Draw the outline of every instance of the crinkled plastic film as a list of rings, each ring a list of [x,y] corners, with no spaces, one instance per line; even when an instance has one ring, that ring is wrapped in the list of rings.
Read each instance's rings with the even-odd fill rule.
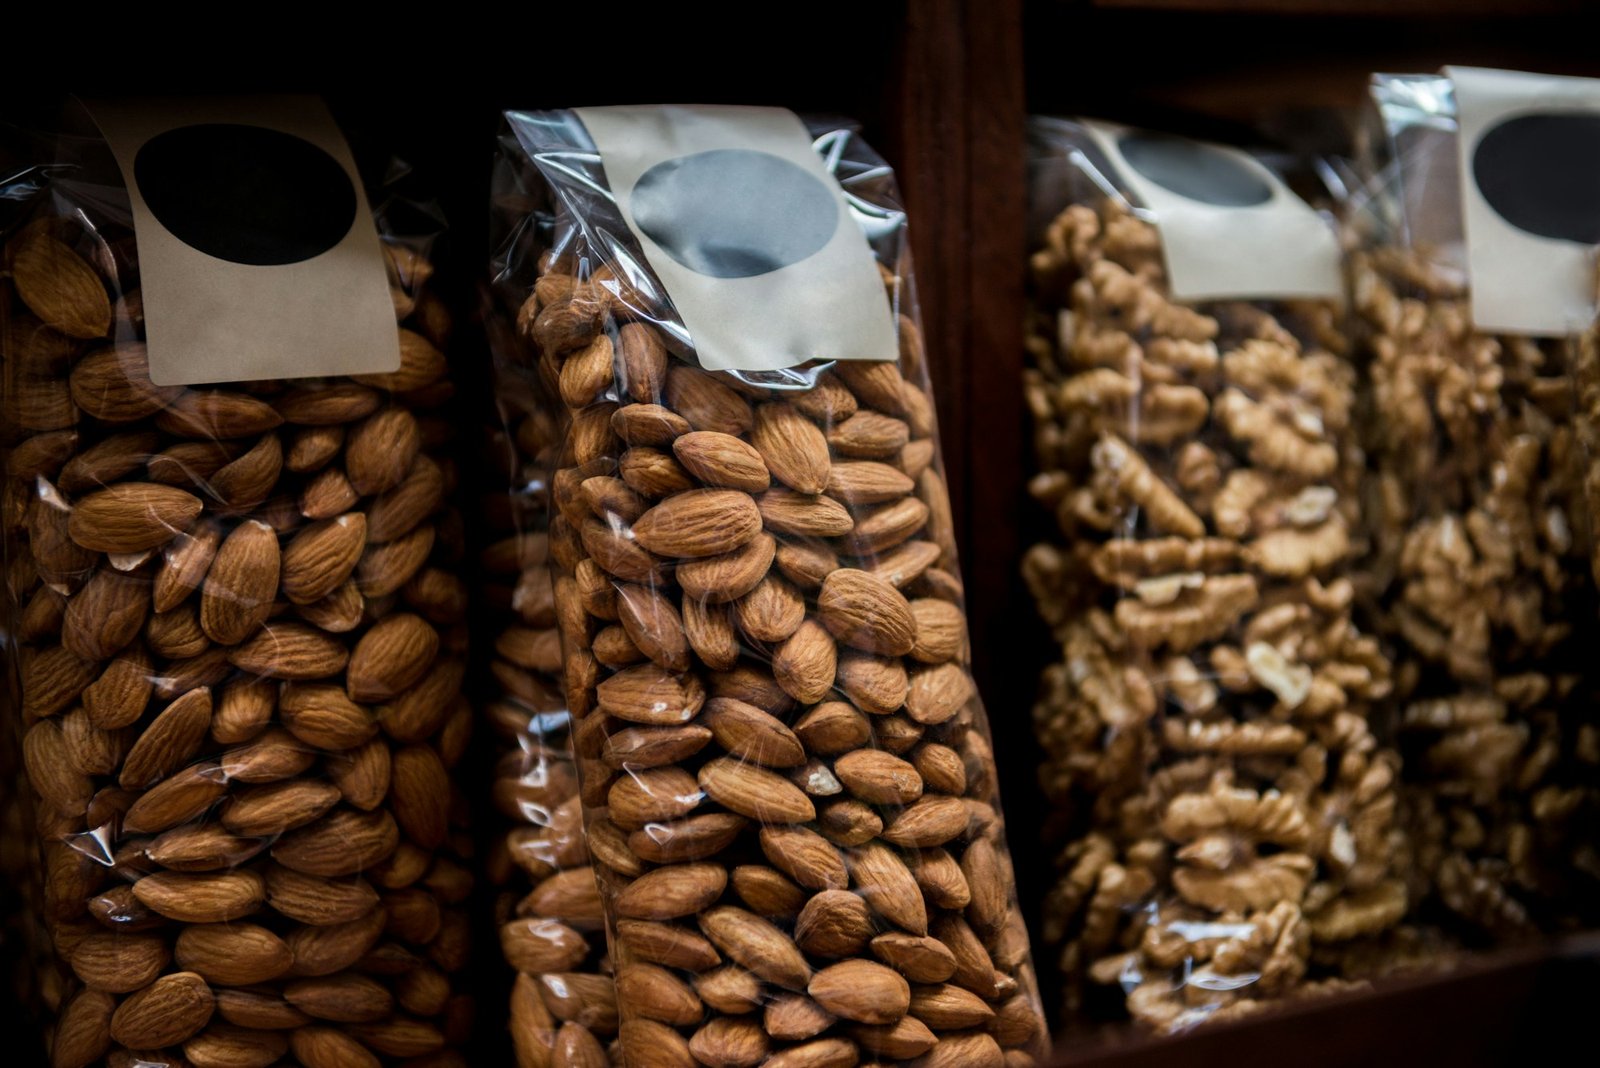
[[[38,983],[49,998],[54,1068],[277,1063],[459,1065],[472,1014],[458,978],[469,948],[470,845],[450,773],[466,745],[473,714],[459,693],[466,652],[461,520],[452,505],[450,318],[427,285],[437,219],[389,186],[371,193],[390,273],[403,360],[397,372],[356,378],[258,381],[189,388],[154,386],[146,371],[138,263],[125,189],[101,141],[66,138],[4,177],[3,368],[7,652],[15,698],[6,727],[21,737],[43,906],[61,978]]]
[[[497,695],[486,711],[498,748],[493,789],[495,804],[510,826],[489,857],[489,876],[500,892],[496,913],[502,954],[515,973],[509,1001],[509,1025],[517,1064],[525,1068],[607,1064],[606,1047],[616,1038],[618,1018],[598,888],[588,857],[563,679],[548,543],[549,485],[560,445],[561,421],[558,408],[542,385],[530,346],[511,331],[506,316],[486,315],[495,354],[494,394],[499,417],[489,442],[495,486],[487,501],[481,566],[488,610],[496,613],[491,681]]]
[[[1355,258],[1353,288],[1370,369],[1373,435],[1368,449],[1378,484],[1369,512],[1379,624],[1395,648],[1399,737],[1406,764],[1404,806],[1416,853],[1413,891],[1432,917],[1469,944],[1502,943],[1594,923],[1600,867],[1595,834],[1600,813],[1600,725],[1595,721],[1593,675],[1584,662],[1594,638],[1594,587],[1588,574],[1593,525],[1585,506],[1581,416],[1592,399],[1594,335],[1548,339],[1483,333],[1472,326],[1463,248],[1454,98],[1449,78],[1430,75],[1375,77],[1373,91],[1387,139],[1387,167],[1373,175],[1371,202],[1357,218],[1363,245]]]
[[[1334,302],[1243,300],[1187,304],[1169,298],[1159,227],[1125,192],[1079,123],[1037,119],[1032,127],[1034,216],[1027,397],[1035,422],[1034,496],[1053,513],[1059,531],[1030,550],[1023,566],[1041,613],[1061,645],[1060,660],[1045,671],[1035,712],[1058,876],[1043,905],[1044,935],[1062,975],[1064,1026],[1128,1017],[1159,1033],[1241,1016],[1277,1002],[1338,990],[1388,966],[1417,940],[1403,927],[1409,863],[1396,823],[1398,761],[1373,716],[1393,685],[1384,650],[1354,622],[1363,459],[1356,442],[1356,378],[1346,316]]]
[[[1025,930],[1016,907],[988,737],[966,664],[968,638],[907,261],[904,221],[890,170],[847,127],[812,125],[817,150],[833,169],[881,267],[886,298],[899,316],[900,362],[817,364],[767,374],[700,372],[686,334],[623,224],[582,127],[570,113],[509,114],[495,198],[502,223],[496,285],[521,305],[516,328],[536,346],[542,375],[567,412],[549,538],[582,793],[616,972],[621,1052],[631,1063],[1031,1065],[1043,1039]]]

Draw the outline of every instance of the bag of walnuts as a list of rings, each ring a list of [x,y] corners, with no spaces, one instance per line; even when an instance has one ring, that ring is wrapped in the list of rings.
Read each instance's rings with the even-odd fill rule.
[[[1374,723],[1374,703],[1389,695],[1392,670],[1381,648],[1355,624],[1361,454],[1355,442],[1355,375],[1341,302],[1341,257],[1334,230],[1258,158],[1234,149],[1093,122],[1040,119],[1032,123],[1032,193],[1038,241],[1031,260],[1030,366],[1025,383],[1036,432],[1035,497],[1053,512],[1059,533],[1029,550],[1024,571],[1062,655],[1045,671],[1035,715],[1059,875],[1043,906],[1044,937],[1058,955],[1066,1020],[1125,1019],[1162,1033],[1240,1016],[1279,1001],[1337,989],[1393,959],[1408,898],[1395,818],[1398,762]]]
[[[192,102],[179,113],[121,101],[93,106],[103,136],[64,138],[6,177],[0,310],[3,368],[7,652],[27,783],[34,796],[44,914],[66,982],[49,1006],[54,1068],[112,1065],[368,1064],[459,1065],[472,1009],[456,981],[470,943],[468,846],[450,773],[467,742],[472,713],[460,695],[465,642],[459,518],[451,505],[449,315],[427,287],[437,219],[393,188],[364,188],[332,117],[313,99]]]
[[[508,826],[489,852],[486,875],[497,888],[496,918],[503,957],[515,974],[510,991],[508,1019],[516,1062],[522,1068],[607,1064],[606,1046],[617,1037],[616,995],[605,947],[603,913],[587,847],[562,674],[562,655],[548,555],[549,484],[562,436],[558,408],[539,381],[539,364],[511,326],[523,296],[518,293],[504,315],[485,315],[494,354],[494,400],[497,418],[489,428],[487,469],[495,480],[487,488],[479,558],[485,614],[479,620],[494,629],[485,713],[497,745],[493,792],[495,807]],[[505,249],[512,262],[497,267],[515,272],[516,243]]]
[[[509,260],[497,283],[522,303],[516,326],[537,348],[540,371],[566,412],[548,538],[583,802],[615,966],[621,1054],[633,1065],[1031,1065],[1043,1039],[1025,931],[1016,906],[984,717],[967,670],[967,633],[908,263],[904,219],[890,170],[850,129],[768,109],[661,107],[508,114],[497,203]]]
[[[1600,240],[1600,203],[1582,183],[1562,188],[1562,159],[1584,133],[1581,111],[1600,109],[1600,82],[1457,68],[1443,74],[1375,76],[1372,91],[1383,126],[1388,168],[1375,174],[1354,263],[1353,295],[1364,329],[1375,428],[1369,450],[1379,483],[1370,512],[1379,625],[1394,647],[1407,816],[1417,855],[1419,899],[1446,928],[1470,943],[1503,942],[1595,923],[1600,890],[1600,725],[1594,720],[1594,674],[1585,663],[1595,637],[1595,588],[1587,574],[1593,527],[1587,508],[1575,397],[1592,398],[1594,293],[1593,245]]]

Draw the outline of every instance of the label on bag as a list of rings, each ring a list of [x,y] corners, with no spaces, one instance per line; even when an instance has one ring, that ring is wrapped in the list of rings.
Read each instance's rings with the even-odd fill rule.
[[[1261,161],[1235,148],[1089,120],[1083,124],[1123,182],[1159,228],[1172,296],[1182,300],[1289,298],[1343,299],[1340,249],[1334,229]]]
[[[124,175],[131,201],[151,380],[162,386],[392,372],[400,365],[399,341],[385,258],[351,151],[324,103],[313,96],[85,101]]]
[[[622,216],[682,320],[700,366],[712,370],[762,371],[783,369],[814,360],[892,361],[898,357],[896,326],[870,246],[842,191],[797,115],[782,109],[712,106],[584,107],[575,111],[601,155],[607,182]]]
[[[1473,320],[1478,329],[1539,336],[1562,336],[1588,328],[1596,315],[1595,245],[1600,244],[1600,80],[1450,66],[1445,72],[1453,84],[1459,131],[1458,154]]]

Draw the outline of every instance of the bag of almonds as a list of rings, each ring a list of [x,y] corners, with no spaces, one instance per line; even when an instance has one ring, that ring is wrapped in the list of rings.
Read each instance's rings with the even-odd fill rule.
[[[1600,82],[1453,67],[1440,75],[1375,75],[1371,91],[1383,133],[1365,210],[1357,214],[1353,288],[1370,380],[1373,431],[1368,449],[1379,485],[1370,514],[1377,624],[1394,648],[1399,742],[1405,761],[1403,802],[1418,861],[1414,894],[1451,936],[1473,945],[1510,942],[1596,923],[1600,886],[1600,726],[1594,721],[1595,682],[1584,661],[1595,640],[1595,588],[1586,573],[1595,529],[1585,503],[1579,399],[1593,398],[1594,244],[1600,240],[1600,202],[1563,167],[1570,150],[1593,142],[1581,113],[1600,111]]]
[[[195,101],[180,111],[123,102],[94,105],[102,136],[65,137],[5,177],[0,283],[7,659],[15,698],[6,727],[19,733],[34,809],[44,914],[65,984],[48,986],[52,1066],[461,1065],[472,1010],[457,981],[470,943],[468,846],[450,773],[467,742],[472,713],[460,695],[465,641],[459,517],[451,504],[449,315],[427,286],[437,222],[398,187],[364,186],[333,120],[316,100]]]
[[[496,285],[521,307],[514,326],[537,350],[539,372],[565,411],[548,540],[583,804],[615,967],[621,1054],[630,1065],[1031,1065],[1043,1043],[1026,933],[1017,910],[985,721],[966,667],[968,641],[906,252],[905,223],[890,170],[849,128],[772,109],[661,107],[508,114],[495,195],[501,230]]]
[[[1023,570],[1062,653],[1044,673],[1035,714],[1058,876],[1043,905],[1043,935],[1058,956],[1066,1020],[1134,1022],[1162,1034],[1252,1013],[1277,1002],[1335,990],[1393,963],[1418,937],[1400,926],[1407,907],[1406,858],[1395,822],[1397,761],[1372,713],[1393,685],[1387,656],[1354,622],[1362,457],[1355,439],[1355,391],[1335,230],[1258,157],[1230,148],[1096,122],[1037,119],[1031,125],[1031,187],[1036,228],[1025,388],[1036,426],[1034,496],[1053,513],[1057,532],[1027,552]]]
[[[549,481],[557,463],[562,429],[557,406],[541,385],[532,347],[511,328],[520,296],[505,313],[484,316],[494,352],[494,418],[488,427],[486,468],[493,479],[486,488],[479,557],[486,622],[492,621],[494,638],[484,709],[497,746],[492,798],[506,826],[489,852],[486,875],[499,890],[495,914],[503,957],[513,971],[507,1013],[516,1063],[522,1068],[603,1067],[618,1027],[616,994],[605,946],[603,912],[586,842],[562,671],[562,657],[548,557]]]

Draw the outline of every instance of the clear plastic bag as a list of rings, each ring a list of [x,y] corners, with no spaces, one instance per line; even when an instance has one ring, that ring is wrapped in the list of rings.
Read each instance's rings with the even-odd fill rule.
[[[1600,872],[1595,835],[1600,817],[1600,726],[1594,721],[1592,673],[1582,663],[1594,635],[1594,586],[1585,578],[1593,527],[1584,508],[1584,481],[1573,378],[1592,339],[1512,336],[1475,330],[1469,302],[1454,96],[1448,76],[1375,77],[1373,93],[1384,127],[1387,167],[1372,175],[1370,200],[1357,216],[1362,245],[1354,260],[1353,290],[1368,352],[1373,431],[1369,450],[1378,485],[1369,510],[1378,624],[1395,649],[1399,737],[1405,760],[1404,805],[1418,863],[1415,892],[1425,913],[1468,943],[1502,943],[1594,923]]]
[[[1392,687],[1389,659],[1354,622],[1362,460],[1355,436],[1356,380],[1346,317],[1335,301],[1227,300],[1186,303],[1171,298],[1162,235],[1079,122],[1037,119],[1032,127],[1034,212],[1039,238],[1033,257],[1027,398],[1035,420],[1035,497],[1053,512],[1060,534],[1030,549],[1023,566],[1042,615],[1061,644],[1061,660],[1046,670],[1035,716],[1059,875],[1044,904],[1044,939],[1059,955],[1066,1022],[1132,1018],[1162,1033],[1240,1016],[1284,1000],[1335,990],[1391,964],[1415,939],[1399,927],[1407,908],[1406,857],[1396,821],[1398,759],[1383,743],[1372,712]]]
[[[495,908],[502,954],[516,974],[509,999],[509,1026],[517,1064],[526,1068],[607,1063],[605,1048],[616,1037],[618,1018],[598,887],[590,864],[562,676],[562,659],[548,549],[549,487],[561,436],[557,407],[539,382],[538,365],[503,316],[486,315],[495,354],[494,396],[499,418],[491,430],[488,469],[500,480],[488,496],[480,566],[485,578],[484,596],[496,627],[489,676],[496,693],[486,710],[498,747],[493,791],[497,810],[511,825],[489,856],[489,878],[501,891]]]
[[[126,188],[100,139],[63,138],[4,176],[4,273],[0,285],[5,460],[6,656],[14,699],[5,729],[18,733],[37,813],[44,914],[64,980],[52,1001],[54,1066],[387,1063],[457,1065],[471,1026],[471,1006],[458,981],[469,950],[470,842],[451,772],[467,744],[473,713],[460,694],[466,645],[461,522],[454,507],[448,313],[427,285],[437,218],[393,185],[371,191],[401,335],[402,366],[392,374],[186,387],[154,386],[146,368],[139,268]]]
[[[496,285],[522,305],[516,325],[539,348],[541,369],[569,415],[554,481],[550,549],[591,855],[597,863],[616,972],[622,1054],[633,1063],[798,1065],[908,1062],[968,1066],[1030,1064],[1043,1039],[1024,926],[1016,907],[984,717],[966,668],[967,633],[908,266],[904,221],[890,170],[847,127],[813,123],[811,133],[871,245],[899,325],[900,364],[836,362],[761,373],[701,371],[688,335],[616,210],[596,151],[571,113],[509,114],[495,192],[501,222]]]

